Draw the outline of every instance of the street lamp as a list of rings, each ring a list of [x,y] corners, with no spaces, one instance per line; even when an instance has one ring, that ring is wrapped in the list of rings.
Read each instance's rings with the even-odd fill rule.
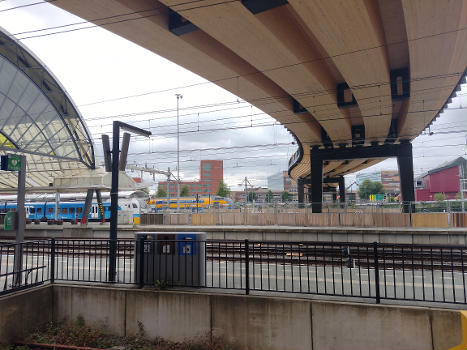
[[[133,126],[119,121],[113,121],[113,135],[112,158],[111,171],[112,169],[112,177],[110,197],[111,197],[110,218],[110,230],[109,253],[109,263],[108,278],[109,282],[115,282],[116,278],[116,264],[117,242],[118,209],[119,166],[119,155],[120,151],[119,147],[120,129],[126,130],[135,134],[147,137],[151,136],[151,132]]]
[[[183,98],[183,94],[175,94],[177,101],[177,211],[179,211],[179,207],[180,189],[180,172],[179,151],[179,100]]]

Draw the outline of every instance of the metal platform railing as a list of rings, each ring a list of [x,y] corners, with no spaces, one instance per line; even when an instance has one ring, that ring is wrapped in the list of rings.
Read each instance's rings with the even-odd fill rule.
[[[293,293],[374,300],[377,304],[385,300],[413,302],[467,304],[467,246],[329,242],[237,241],[211,240],[205,241],[167,240],[142,239],[138,240],[122,239],[117,241],[116,283],[159,288],[186,287],[240,290],[246,293]],[[0,293],[6,293],[48,282],[65,281],[96,283],[108,283],[110,239],[50,239],[19,244],[0,243]],[[22,262],[19,266],[13,257],[15,249],[22,249]]]

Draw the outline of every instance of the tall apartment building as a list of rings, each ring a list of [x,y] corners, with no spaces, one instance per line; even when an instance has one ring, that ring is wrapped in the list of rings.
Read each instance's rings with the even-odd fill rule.
[[[217,191],[220,180],[223,181],[223,160],[201,160],[200,165],[200,181],[180,181],[180,192],[184,186],[188,186],[190,194],[190,196],[201,195],[199,196],[214,195]],[[177,185],[175,180],[171,181],[169,191],[170,197],[177,197]],[[167,192],[167,181],[160,181],[157,186],[162,188]]]

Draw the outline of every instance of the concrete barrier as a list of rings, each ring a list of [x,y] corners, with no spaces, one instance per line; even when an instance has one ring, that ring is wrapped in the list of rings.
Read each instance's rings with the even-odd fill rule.
[[[207,335],[217,336],[236,348],[249,349],[426,349],[449,349],[461,343],[463,330],[461,313],[455,310],[415,307],[346,303],[277,297],[250,296],[177,291],[159,291],[62,285],[54,284],[54,319],[75,320],[79,315],[89,324],[105,324],[118,335],[135,335],[142,327],[148,337],[162,337],[175,341]]]
[[[53,320],[53,295],[51,286],[48,285],[0,297],[0,344],[8,344],[15,340],[21,339],[29,334],[33,330]]]
[[[147,225],[131,226],[118,226],[118,238],[124,238],[133,239],[135,231],[188,232],[206,232],[208,239],[242,240],[247,239],[253,240],[304,241],[361,242],[396,243],[421,244],[467,245],[467,231],[463,228],[386,228],[373,227],[369,228],[343,227],[321,227],[267,226],[243,226],[239,225],[225,226],[219,226],[159,225]],[[86,238],[109,239],[109,225],[94,224],[85,226],[31,225],[26,228],[25,237],[29,239],[52,238]],[[5,231],[0,233],[3,239],[15,239],[15,231]],[[320,214],[311,214],[314,221],[314,215]]]

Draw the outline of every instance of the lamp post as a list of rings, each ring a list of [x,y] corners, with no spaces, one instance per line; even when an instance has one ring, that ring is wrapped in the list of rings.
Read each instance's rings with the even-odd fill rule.
[[[183,98],[183,94],[175,94],[177,101],[177,211],[179,211],[180,188],[180,171],[179,152],[179,100]]]
[[[109,263],[108,278],[109,282],[116,282],[116,263],[117,241],[118,209],[118,199],[119,165],[119,155],[120,151],[119,146],[119,141],[120,129],[122,129],[140,135],[148,137],[151,135],[151,132],[130,125],[119,121],[113,121],[113,135],[112,158],[112,177],[110,197],[111,197],[111,203],[110,230],[109,253]]]

